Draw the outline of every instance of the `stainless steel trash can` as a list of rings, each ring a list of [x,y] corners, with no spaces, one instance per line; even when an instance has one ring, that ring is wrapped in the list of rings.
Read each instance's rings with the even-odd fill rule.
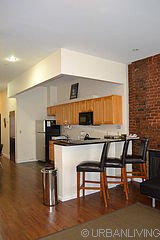
[[[57,204],[58,204],[57,191],[57,170],[52,167],[46,167],[41,170],[42,176],[43,195],[43,204],[49,206],[53,206]]]

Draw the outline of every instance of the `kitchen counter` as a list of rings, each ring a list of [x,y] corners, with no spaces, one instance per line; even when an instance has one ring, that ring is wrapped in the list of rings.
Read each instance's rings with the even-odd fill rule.
[[[54,144],[64,146],[74,146],[81,145],[96,144],[101,144],[107,142],[114,142],[125,141],[121,139],[102,139],[86,140],[75,140],[71,139],[69,140],[56,140],[55,139]]]
[[[101,156],[104,142],[111,142],[109,149],[108,156],[111,157],[117,157],[122,154],[123,144],[124,140],[118,139],[95,139],[93,140],[55,140],[54,143],[54,155],[55,167],[57,170],[57,174],[58,180],[57,178],[58,190],[58,197],[62,202],[65,201],[76,198],[77,194],[77,179],[76,166],[84,161],[100,161]],[[99,173],[93,173],[86,173],[86,179],[90,181],[99,181]],[[107,175],[111,175],[116,176],[120,174],[120,169],[107,169]],[[86,190],[86,195],[91,194],[98,190]],[[114,184],[108,186],[113,187],[116,185]],[[126,170],[131,171],[130,167]],[[83,193],[81,191],[80,195]]]

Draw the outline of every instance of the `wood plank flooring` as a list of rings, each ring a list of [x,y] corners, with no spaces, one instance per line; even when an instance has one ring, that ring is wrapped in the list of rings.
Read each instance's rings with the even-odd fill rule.
[[[103,197],[101,200],[98,193],[85,197],[85,199],[81,198],[79,209],[77,206],[77,201],[75,200],[68,201],[64,203],[60,203],[54,207],[47,207],[42,204],[42,191],[41,176],[40,169],[43,167],[36,163],[16,164],[3,157],[3,169],[0,169],[0,240],[29,240],[36,239],[39,237],[47,235],[92,219],[97,218],[97,217],[135,203],[138,201],[151,206],[151,200],[139,193],[139,183],[133,183],[129,184],[129,201],[126,202],[125,195],[120,187],[109,190],[111,199],[110,199],[108,208],[104,208]],[[159,202],[156,207],[160,208]]]

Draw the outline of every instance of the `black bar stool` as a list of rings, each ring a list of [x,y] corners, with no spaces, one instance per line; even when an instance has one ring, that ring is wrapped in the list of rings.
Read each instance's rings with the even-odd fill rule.
[[[77,167],[77,200],[79,205],[79,196],[80,190],[83,190],[83,196],[85,196],[85,189],[88,190],[100,190],[100,195],[101,197],[103,192],[104,203],[107,208],[107,200],[105,190],[105,182],[104,169],[104,165],[107,152],[108,146],[108,145],[106,142],[103,147],[102,153],[100,161],[88,161],[80,163]],[[100,182],[98,181],[87,181],[85,178],[85,172],[99,172],[100,174]],[[86,188],[85,183],[89,183],[100,184],[100,186],[98,187],[87,187]],[[83,174],[83,179],[81,187],[80,185],[80,175],[81,171]],[[107,194],[109,197],[108,193],[108,189],[106,185]]]
[[[115,176],[111,175],[107,176],[107,173],[105,179],[105,184],[108,190],[108,184],[119,184],[124,185],[124,190],[126,197],[127,201],[128,199],[128,185],[126,176],[125,163],[128,147],[129,142],[130,141],[126,140],[124,142],[122,154],[123,155],[118,158],[108,157],[107,155],[105,163],[104,165],[105,169],[110,168],[120,168],[121,170],[121,176]],[[108,180],[108,178],[113,179],[113,178],[118,180],[113,180]],[[117,179],[121,179],[119,180]]]
[[[126,158],[126,164],[139,164],[140,168],[140,171],[135,171],[127,172],[127,179],[140,178],[142,178],[142,181],[147,180],[148,177],[147,176],[146,164],[147,156],[147,149],[149,140],[146,138],[142,138],[141,141],[139,148],[139,154],[137,155],[133,154],[131,155],[127,155]]]

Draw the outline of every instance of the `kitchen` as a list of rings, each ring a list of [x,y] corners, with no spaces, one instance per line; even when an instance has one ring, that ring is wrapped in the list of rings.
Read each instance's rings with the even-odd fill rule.
[[[49,86],[53,92],[53,87],[57,87],[56,91],[59,98],[58,100],[59,104],[49,105],[47,108],[48,118],[56,119],[57,124],[61,125],[61,135],[69,137],[69,141],[66,140],[62,141],[56,141],[56,137],[54,137],[49,146],[50,158],[49,158],[52,163],[58,170],[58,188],[59,198],[62,202],[76,197],[76,165],[84,160],[95,160],[99,159],[102,150],[104,135],[119,135],[124,132],[124,127],[122,123],[122,97],[119,95],[115,95],[104,97],[107,94],[114,94],[118,93],[123,95],[123,85],[101,82],[77,78],[71,81],[68,76],[68,81],[61,80],[57,81],[52,81],[52,87]],[[97,107],[97,101],[102,104],[105,99],[105,107],[108,99],[110,105],[115,101],[113,116],[114,121],[106,122],[95,122],[96,118],[95,117],[96,109],[94,112],[94,107]],[[93,112],[93,123],[87,123],[87,125],[83,125],[79,124],[79,116],[81,116],[82,112]],[[79,91],[78,98],[70,101],[70,93],[71,85],[77,82],[79,83]],[[110,155],[114,156],[119,155],[122,148],[122,144],[118,144],[112,143]],[[96,140],[96,145],[94,141],[89,142],[85,140],[85,145],[82,146],[83,140],[86,134],[94,138],[100,138],[100,140]],[[89,178],[98,180],[100,177],[93,174]],[[99,121],[99,117],[103,117],[102,106],[98,108],[102,111],[98,116],[98,121]],[[89,92],[90,91],[91,96],[82,95]],[[95,94],[96,93],[103,97],[98,98]],[[80,109],[76,112],[71,108]],[[117,117],[117,111],[121,115]],[[116,169],[115,175],[119,173]],[[88,191],[86,194],[93,193]],[[74,113],[72,119],[71,117],[72,113]],[[108,116],[108,115],[105,111],[105,115]],[[67,191],[66,189],[67,184]]]
[[[46,1],[25,1],[15,2],[3,1],[1,8],[2,29],[1,34],[2,47],[1,58],[0,106],[2,130],[3,156],[1,174],[1,228],[0,239],[23,239],[53,238],[49,235],[71,227],[71,237],[83,238],[81,231],[73,233],[73,226],[80,224],[78,228],[86,225],[88,220],[92,229],[105,229],[107,225],[112,229],[118,228],[124,230],[134,228],[138,229],[142,222],[151,229],[159,227],[155,211],[151,208],[148,214],[140,207],[135,209],[133,205],[150,205],[150,200],[141,194],[139,190],[139,184],[133,181],[129,186],[128,191],[125,186],[125,169],[122,169],[122,180],[124,184],[124,189],[120,185],[109,190],[110,198],[106,205],[104,190],[104,177],[100,178],[103,192],[92,194],[80,199],[76,191],[79,176],[84,180],[84,172],[89,180],[93,179],[99,181],[98,176],[93,175],[89,177],[86,170],[76,167],[83,161],[99,160],[104,137],[119,137],[123,134],[135,133],[139,136],[149,138],[150,143],[149,147],[159,149],[160,145],[159,130],[160,115],[158,110],[160,93],[159,88],[160,71],[159,37],[158,30],[160,4],[156,1],[127,1],[123,3],[116,1],[87,1],[83,2],[63,1]],[[43,122],[48,120],[48,125],[60,124],[60,132],[52,135],[66,136],[67,140],[53,140],[52,145],[54,145],[50,159],[57,169],[59,190],[59,205],[49,207],[42,205],[42,182],[41,169],[47,164],[39,162],[36,149],[41,144],[36,141],[36,120]],[[9,115],[10,111],[15,111],[15,131],[16,151],[15,162],[9,161],[9,130],[10,126]],[[116,96],[122,96],[122,107],[116,108],[122,112],[122,121],[116,121],[112,113],[111,122],[107,113],[104,117],[103,112],[108,112],[108,101]],[[93,125],[79,125],[79,118],[85,123],[82,113],[93,112]],[[119,141],[110,145],[110,156],[118,156],[121,151],[121,142]],[[78,96],[74,99],[70,99],[71,85],[79,83]],[[83,180],[81,192],[88,194]],[[107,215],[102,217],[103,225],[98,224],[98,218],[103,215]],[[62,238],[61,232],[53,236]],[[48,140],[52,138],[51,131],[46,131],[50,135]],[[111,172],[117,176],[117,170]],[[89,238],[93,238],[89,229]],[[159,210],[159,202],[155,205]],[[42,134],[44,140],[45,130]],[[3,213],[9,213],[8,217]]]
[[[16,97],[16,134],[15,138],[16,144],[16,163],[20,163],[37,161],[36,150],[36,120],[42,120],[46,119],[51,120],[56,120],[57,124],[61,125],[61,131],[60,135],[64,135],[77,140],[82,136],[80,135],[88,132],[89,136],[103,139],[105,135],[120,135],[124,133],[128,133],[128,98],[127,75],[127,66],[124,64],[103,59],[65,49],[60,49],[42,61],[26,72],[20,77],[14,80],[8,84],[8,98]],[[61,122],[61,114],[57,117],[51,115],[47,110],[47,107],[67,104],[68,108],[71,104],[75,105],[82,102],[88,102],[92,103],[94,99],[98,104],[100,98],[114,95],[122,96],[122,102],[121,121],[117,122],[105,123],[100,121],[94,125],[85,126],[78,123],[77,120],[79,116],[78,114],[72,114],[76,117],[75,122],[67,123]],[[71,86],[76,83],[79,83],[78,95],[76,99],[70,99]],[[58,196],[63,200],[75,197],[75,193],[70,193],[65,196]],[[97,117],[101,119],[101,106],[97,112]],[[55,150],[55,154],[52,153],[52,160],[56,162],[53,158],[53,155],[56,155],[56,147]],[[113,146],[113,153],[117,154],[117,152]],[[83,110],[84,104],[80,104]],[[93,121],[95,119],[93,115]]]

